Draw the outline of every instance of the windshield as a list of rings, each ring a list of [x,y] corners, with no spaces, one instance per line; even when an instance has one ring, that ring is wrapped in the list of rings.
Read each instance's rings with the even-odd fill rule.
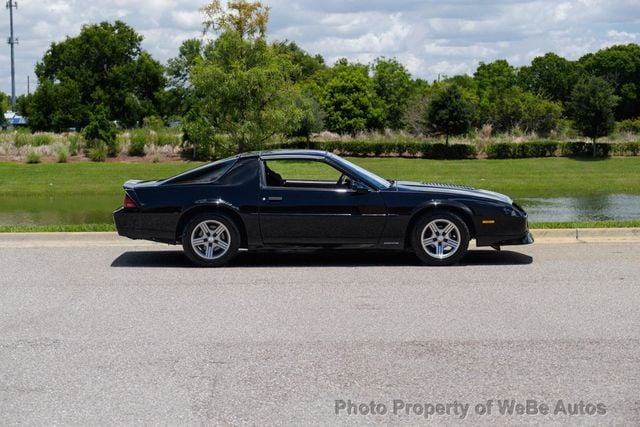
[[[328,152],[328,156],[336,163],[340,165],[345,169],[350,170],[354,172],[358,175],[366,179],[368,183],[374,185],[378,189],[386,189],[391,187],[391,183],[388,181],[365,169],[338,156]]]

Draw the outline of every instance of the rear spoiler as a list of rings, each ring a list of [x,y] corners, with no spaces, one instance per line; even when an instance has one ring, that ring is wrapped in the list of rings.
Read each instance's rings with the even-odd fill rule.
[[[128,190],[133,190],[135,185],[139,183],[144,182],[143,180],[129,180],[125,182],[123,186],[123,189]]]

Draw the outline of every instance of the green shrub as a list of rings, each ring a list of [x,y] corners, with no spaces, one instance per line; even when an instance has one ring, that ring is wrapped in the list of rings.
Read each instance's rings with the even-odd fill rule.
[[[627,132],[631,133],[640,134],[640,118],[636,118],[634,119],[629,119],[618,122],[616,126],[618,132]]]
[[[80,150],[81,150],[83,143],[84,142],[81,134],[77,133],[70,133],[67,138],[68,138],[69,144],[69,154],[73,156],[77,155]]]
[[[32,136],[30,133],[19,131],[18,131],[14,133],[14,145],[17,147],[27,146],[28,145],[32,145]]]
[[[611,144],[611,151],[614,155],[621,156],[637,156],[640,151],[640,142],[628,142],[626,143],[615,143]]]
[[[518,158],[550,157],[554,157],[558,147],[558,143],[554,141],[540,140],[538,141],[525,142],[514,144],[513,151],[513,157]]]
[[[561,148],[562,155],[570,157],[592,157],[593,153],[593,147],[592,143],[579,141],[577,142],[571,142],[563,144]],[[608,157],[611,150],[611,144],[605,143],[596,143],[596,157]]]
[[[129,143],[128,154],[131,156],[144,156],[145,152],[144,150],[145,146],[148,142],[149,136],[149,131],[145,129],[137,129],[129,131]]]
[[[475,147],[464,144],[453,144],[449,145],[442,143],[421,143],[421,157],[423,158],[440,160],[451,159],[464,159],[476,156]]]
[[[108,155],[115,156],[119,150],[116,141],[117,130],[115,124],[108,119],[108,110],[102,106],[98,106],[95,111],[91,116],[89,124],[83,129],[83,135],[88,143],[89,148],[97,148],[102,149],[101,145],[105,145]]]
[[[143,127],[157,131],[158,131],[162,130],[165,126],[165,124],[161,117],[157,116],[148,116],[143,119]]]
[[[512,143],[495,143],[487,146],[486,151],[487,157],[490,159],[506,159],[515,157],[514,149],[516,144]]]
[[[97,162],[105,162],[108,154],[108,148],[106,143],[102,141],[96,141],[93,147],[89,149],[89,157],[92,161]]]
[[[161,130],[157,132],[157,144],[161,146],[168,145],[175,147],[182,145],[182,137],[180,132],[165,130]]]
[[[62,145],[56,148],[57,160],[58,163],[66,163],[68,160],[69,155],[69,151],[67,147]]]
[[[197,118],[194,120],[188,120],[183,123],[183,130],[184,134],[183,143],[183,147],[190,150],[191,157],[195,160],[208,160],[212,158],[214,149],[215,142],[214,133],[210,125],[203,118]],[[186,150],[182,152],[187,154]]]
[[[625,151],[628,153],[633,156],[638,156],[640,152],[640,141],[635,141],[637,142],[631,142],[625,143]]]
[[[34,164],[41,163],[41,155],[34,151],[30,150],[27,154],[26,161],[26,163],[30,164]]]

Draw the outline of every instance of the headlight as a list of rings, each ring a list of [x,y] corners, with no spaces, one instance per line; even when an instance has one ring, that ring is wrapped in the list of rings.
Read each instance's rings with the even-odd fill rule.
[[[508,206],[503,208],[503,211],[506,216],[517,217],[526,217],[526,213],[523,211],[519,209],[514,206]]]

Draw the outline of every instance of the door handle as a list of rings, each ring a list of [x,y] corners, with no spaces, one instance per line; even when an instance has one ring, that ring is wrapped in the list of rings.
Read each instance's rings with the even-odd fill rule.
[[[271,196],[266,199],[269,201],[281,201],[284,199],[280,196]]]

